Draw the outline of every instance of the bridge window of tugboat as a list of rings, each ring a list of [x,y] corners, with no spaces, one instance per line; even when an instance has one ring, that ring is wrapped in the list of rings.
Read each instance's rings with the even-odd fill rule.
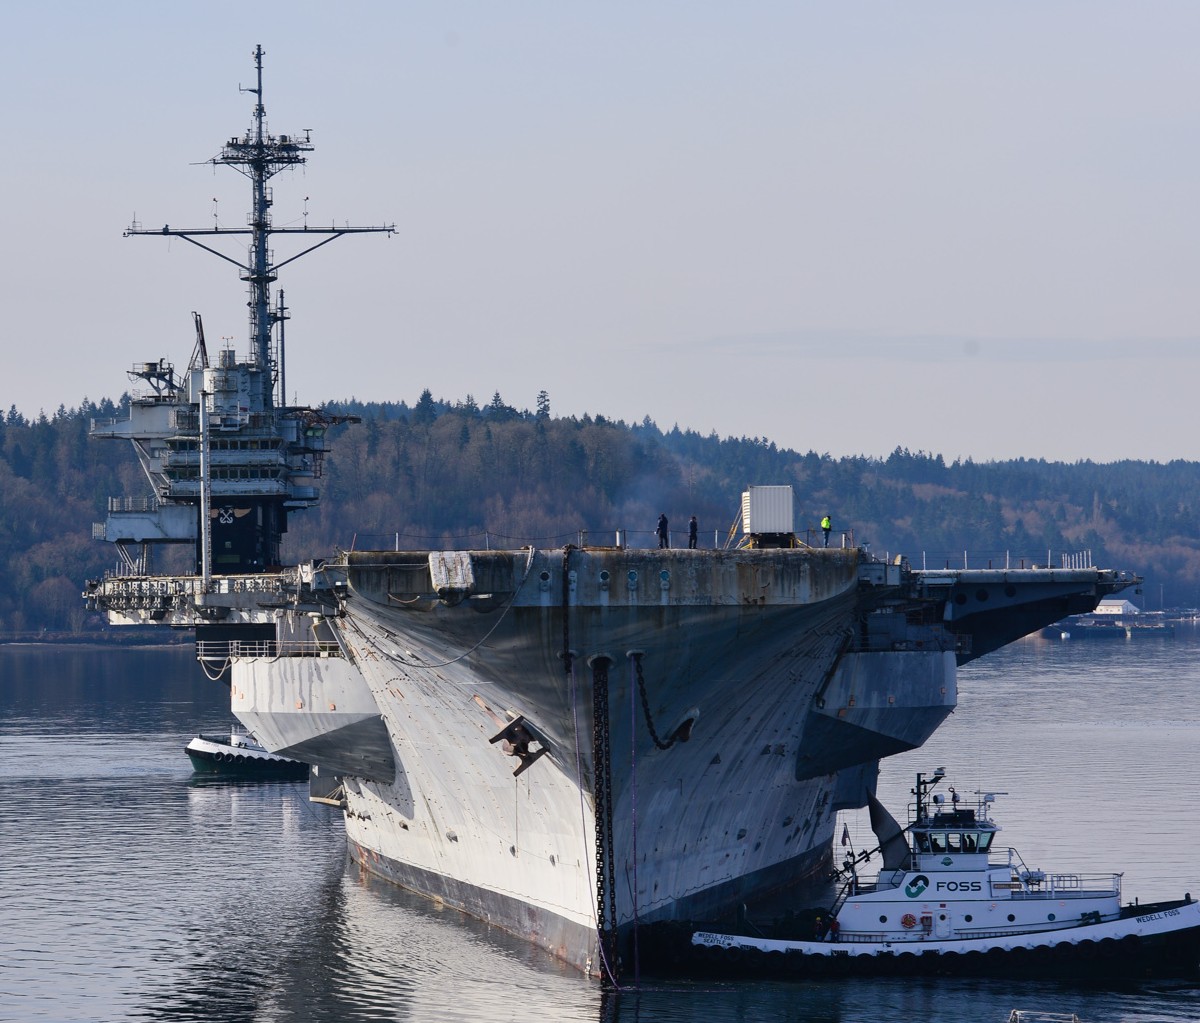
[[[994,832],[983,832],[978,835],[978,851],[986,853],[989,849],[994,836]]]
[[[978,835],[971,833],[964,833],[962,837],[963,844],[962,851],[965,853],[972,853],[976,851],[978,842],[977,841]]]
[[[930,852],[930,845],[929,834],[919,831],[916,835],[916,847],[918,852],[922,853],[926,853]]]
[[[946,850],[946,835],[943,833],[933,833],[930,835],[931,847],[931,851],[935,853],[944,853]]]
[[[961,835],[958,833],[950,833],[946,835],[948,851],[952,853],[958,853],[962,851]]]

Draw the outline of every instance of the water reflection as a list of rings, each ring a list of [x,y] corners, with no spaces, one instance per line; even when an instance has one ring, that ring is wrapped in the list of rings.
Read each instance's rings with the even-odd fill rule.
[[[228,724],[228,691],[204,678],[187,651],[82,651],[0,647],[0,903],[0,1018],[93,1020],[138,1019],[230,1021],[391,1020],[478,1023],[528,1019],[670,1023],[687,1020],[811,1020],[864,1023],[887,1019],[1004,1021],[1013,1007],[1077,1013],[1088,1022],[1200,1019],[1200,996],[1194,983],[1139,985],[1100,991],[1037,982],[883,979],[814,983],[661,983],[643,976],[640,989],[610,993],[519,939],[361,874],[347,859],[340,815],[308,802],[304,784],[194,776],[182,747],[195,732]],[[946,765],[961,792],[988,785],[1013,792],[996,806],[1005,839],[1030,860],[1088,871],[1125,870],[1127,897],[1165,898],[1200,889],[1200,830],[1191,811],[1191,780],[1200,768],[1200,666],[1193,637],[1150,650],[1026,641],[963,670],[959,709],[926,749],[887,762],[880,796],[902,812],[915,771]]]

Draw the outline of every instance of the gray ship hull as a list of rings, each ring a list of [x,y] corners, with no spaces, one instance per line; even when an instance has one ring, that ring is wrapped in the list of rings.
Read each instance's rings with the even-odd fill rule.
[[[344,613],[328,620],[337,639],[337,657],[237,655],[233,661],[233,710],[270,745],[341,776],[348,838],[355,858],[367,869],[523,936],[589,972],[600,970],[597,917],[607,868],[617,931],[664,920],[719,918],[750,902],[807,883],[827,869],[836,809],[864,802],[879,757],[922,744],[955,705],[955,654],[944,642],[907,650],[862,650],[858,552],[573,550],[454,556],[457,578],[439,577],[438,555],[357,554],[347,559]],[[525,732],[498,739],[515,721]]]
[[[1133,575],[1094,568],[918,571],[873,560],[856,550],[661,551],[572,547],[556,551],[474,552],[357,552],[279,574],[198,578],[110,577],[90,585],[88,600],[114,623],[157,623],[196,628],[198,654],[212,670],[230,669],[232,711],[272,751],[315,765],[314,794],[343,808],[351,852],[365,868],[533,941],[588,972],[602,972],[601,946],[614,958],[637,923],[729,919],[744,905],[780,905],[779,895],[821,876],[830,861],[835,812],[865,805],[883,757],[920,746],[956,706],[956,666],[1137,582]]]

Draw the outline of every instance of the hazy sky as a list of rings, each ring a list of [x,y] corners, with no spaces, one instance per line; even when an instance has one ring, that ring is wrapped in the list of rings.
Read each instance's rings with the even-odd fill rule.
[[[2,405],[34,414],[122,393],[133,363],[167,356],[182,368],[193,348],[191,310],[201,311],[211,347],[225,337],[247,352],[246,290],[233,267],[181,240],[121,237],[126,225],[244,225],[250,198],[246,178],[202,163],[251,123],[254,45],[266,50],[265,107],[274,134],[311,130],[315,149],[305,170],[274,177],[275,224],[312,223],[397,224],[395,237],[344,237],[281,271],[289,305],[287,391],[304,404],[343,398],[414,402],[422,391],[531,408],[545,388],[555,414],[597,413],[831,453],[885,455],[899,445],[959,458],[1199,458],[1200,282],[1200,3],[1180,2],[615,2],[90,2],[6,3],[0,62],[5,127]]]

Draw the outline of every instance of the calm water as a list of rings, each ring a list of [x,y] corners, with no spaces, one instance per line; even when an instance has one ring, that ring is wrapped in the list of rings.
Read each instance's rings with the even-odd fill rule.
[[[228,725],[227,690],[205,678],[186,650],[98,650],[0,646],[0,1020],[390,1021],[487,1023],[510,1020],[671,1021],[1005,1021],[1012,1007],[1078,1013],[1085,1022],[1200,1020],[1200,985],[1180,980],[1098,991],[1043,983],[886,980],[816,984],[672,984],[606,997],[596,985],[513,939],[360,874],[348,863],[338,814],[306,802],[307,785],[199,783],[181,749],[191,734]],[[1147,901],[1200,892],[1196,787],[1200,771],[1200,637],[1188,626],[1172,640],[1065,642],[1027,640],[961,671],[959,710],[924,750],[888,761],[879,794],[901,819],[915,772],[945,766],[959,791],[1000,790],[995,814],[1028,865],[1086,872],[1124,870],[1125,899]],[[849,822],[857,846],[871,838],[864,816]]]

